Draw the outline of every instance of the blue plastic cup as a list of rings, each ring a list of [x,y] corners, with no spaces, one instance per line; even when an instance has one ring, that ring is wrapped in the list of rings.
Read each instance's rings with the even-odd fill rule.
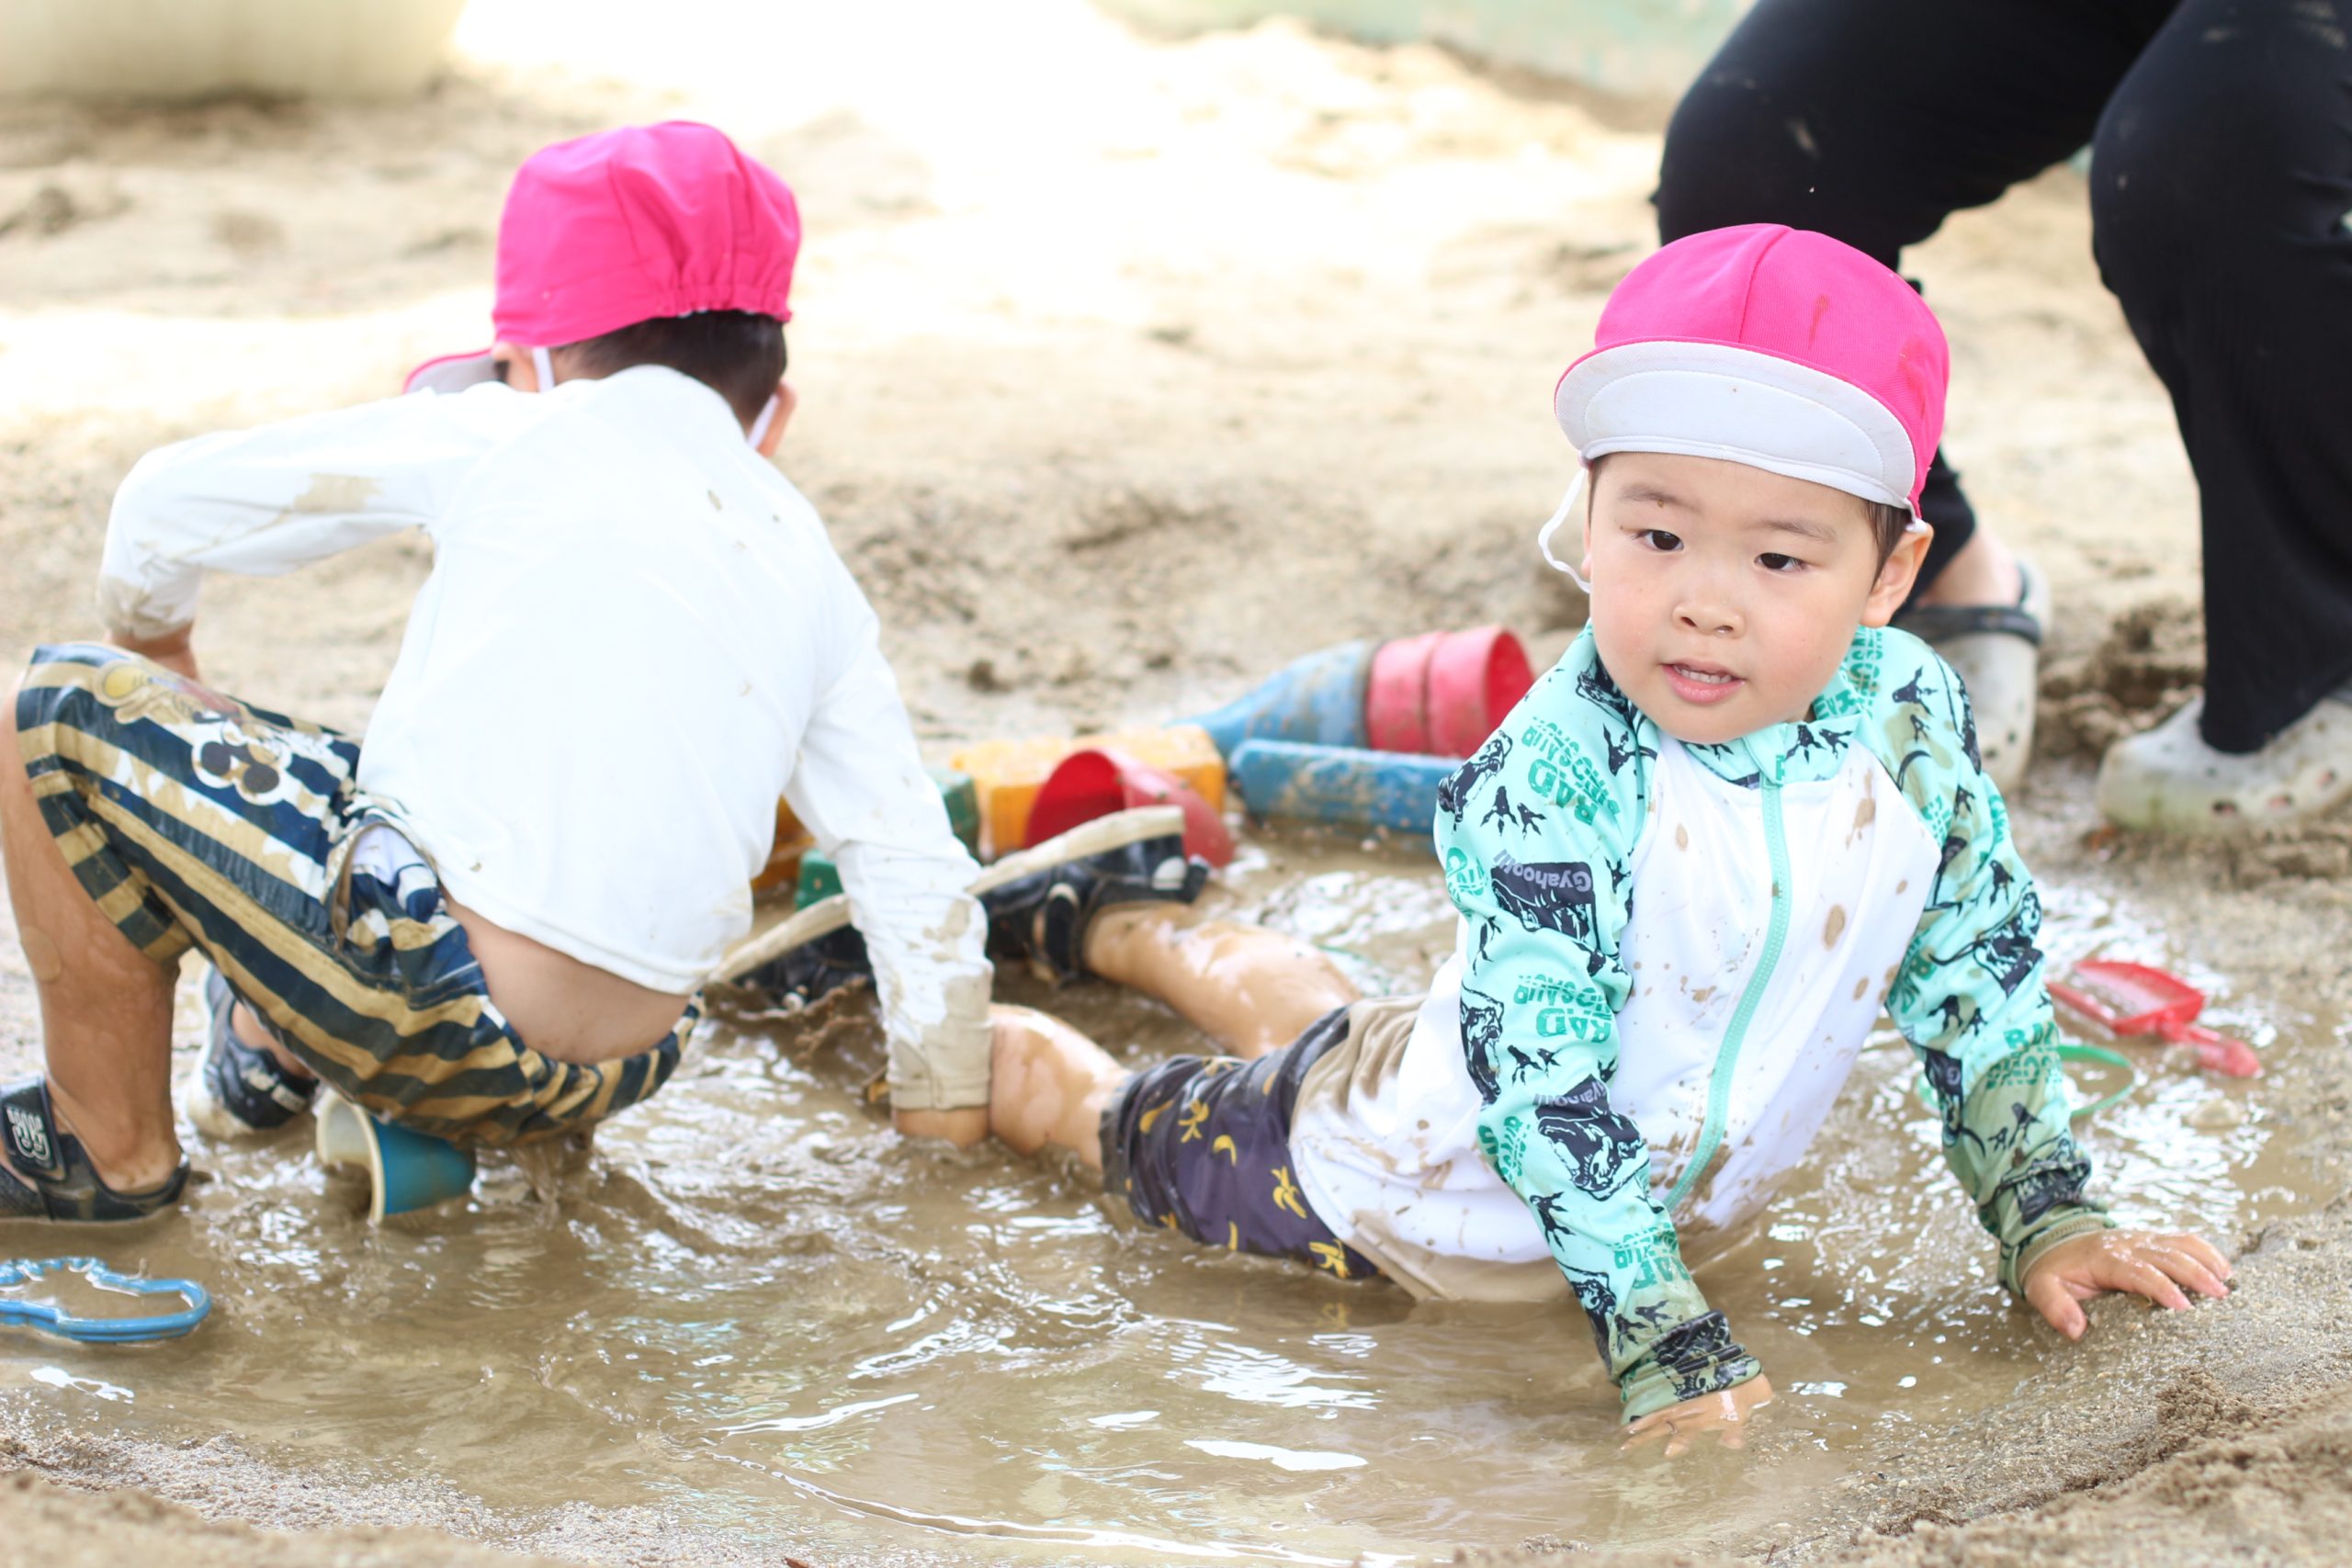
[[[1463,765],[1458,759],[1252,739],[1239,744],[1228,761],[1232,779],[1253,815],[1427,834],[1432,829],[1440,784]]]
[[[428,1207],[469,1193],[476,1173],[476,1158],[469,1149],[395,1123],[378,1121],[352,1103],[332,1093],[323,1094],[316,1116],[316,1149],[322,1166],[356,1168],[366,1172],[370,1185],[369,1221],[378,1224],[387,1216]]]

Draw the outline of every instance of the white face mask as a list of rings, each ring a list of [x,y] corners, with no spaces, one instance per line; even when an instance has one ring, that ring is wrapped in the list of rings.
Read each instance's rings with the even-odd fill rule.
[[[747,443],[756,448],[762,441],[780,409],[780,399],[772,393],[747,434]],[[530,350],[539,389],[548,391],[557,385],[549,352],[545,346],[534,345]]]

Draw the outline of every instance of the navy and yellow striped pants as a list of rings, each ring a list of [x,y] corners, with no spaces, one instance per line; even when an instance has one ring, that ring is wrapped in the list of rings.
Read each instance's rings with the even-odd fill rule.
[[[481,970],[425,857],[400,833],[395,817],[356,786],[359,743],[342,734],[237,704],[135,655],[97,644],[39,648],[16,702],[20,750],[42,817],[85,890],[131,942],[162,964],[200,949],[281,1043],[331,1087],[371,1111],[442,1137],[503,1145],[586,1127],[654,1092],[671,1075],[699,1012],[691,1005],[671,1035],[635,1055],[591,1066],[554,1061],[522,1043],[490,999]]]

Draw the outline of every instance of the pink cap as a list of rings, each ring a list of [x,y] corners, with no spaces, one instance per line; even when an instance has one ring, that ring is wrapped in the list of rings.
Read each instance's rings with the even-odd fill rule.
[[[1731,459],[1913,511],[1940,435],[1949,369],[1947,341],[1930,310],[1901,277],[1857,250],[1819,233],[1759,223],[1694,234],[1663,247],[1637,266],[1613,291],[1598,325],[1596,348],[1571,365],[1555,388],[1555,412],[1584,462],[1623,449]]]
[[[494,340],[541,348],[573,344],[645,320],[725,309],[789,320],[788,294],[802,232],[795,197],[780,178],[712,127],[682,120],[601,132],[548,146],[526,160],[510,187],[498,231]],[[493,377],[488,348],[431,360],[410,373],[406,389],[455,390]]]

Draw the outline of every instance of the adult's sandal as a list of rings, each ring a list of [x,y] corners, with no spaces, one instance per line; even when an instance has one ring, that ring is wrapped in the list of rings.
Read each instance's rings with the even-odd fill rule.
[[[183,1193],[190,1168],[185,1158],[164,1182],[147,1190],[125,1192],[112,1188],[98,1177],[79,1140],[58,1124],[44,1080],[36,1075],[0,1088],[0,1117],[8,1165],[0,1165],[0,1219],[83,1223],[117,1223],[147,1218],[175,1203]]]
[[[2334,807],[2352,795],[2352,692],[2340,692],[2322,701],[2258,751],[2243,755],[2220,752],[2206,744],[2199,728],[2205,700],[2200,694],[2159,726],[2112,744],[2103,759],[2097,783],[2098,807],[2111,823],[2128,829],[2207,838],[2233,836],[2300,820]]]
[[[2039,650],[2052,608],[2047,581],[2031,561],[2019,557],[2020,591],[2015,605],[1917,605],[1896,615],[1894,625],[1930,644],[1962,679],[1972,703],[1984,771],[2005,795],[2014,794],[2022,782],[2032,747],[2038,696]]]

